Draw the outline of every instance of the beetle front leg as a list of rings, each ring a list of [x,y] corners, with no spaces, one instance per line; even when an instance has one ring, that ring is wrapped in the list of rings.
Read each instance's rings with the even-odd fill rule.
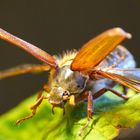
[[[17,124],[23,121],[33,117],[36,113],[38,106],[40,105],[43,100],[43,99],[47,99],[47,97],[43,96],[41,96],[31,108],[32,112],[32,114],[23,118],[20,119],[16,121],[16,125]]]
[[[45,84],[40,91],[38,91],[37,95],[37,99],[35,100],[38,100],[42,95],[43,91],[46,91],[48,94],[50,92],[50,88],[49,84]]]

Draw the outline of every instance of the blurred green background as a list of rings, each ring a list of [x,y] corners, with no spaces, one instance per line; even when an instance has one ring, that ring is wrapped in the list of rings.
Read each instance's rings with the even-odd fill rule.
[[[21,0],[23,1],[15,0],[0,0],[0,27],[17,36],[45,50],[51,54],[61,54],[64,50],[78,49],[86,42],[90,39],[106,29],[118,26],[133,34],[133,38],[130,40],[128,40],[123,43],[133,53],[137,63],[139,67],[140,65],[139,59],[140,47],[139,49],[140,43],[140,1],[138,0],[96,0],[42,0],[38,1],[32,0]],[[6,79],[0,82],[0,112],[1,114],[13,107],[25,98],[31,95],[40,89],[47,80],[47,73],[43,73],[38,75],[27,75]],[[19,64],[32,63],[41,63],[37,60],[23,51],[4,41],[0,41],[0,70],[15,66]]]

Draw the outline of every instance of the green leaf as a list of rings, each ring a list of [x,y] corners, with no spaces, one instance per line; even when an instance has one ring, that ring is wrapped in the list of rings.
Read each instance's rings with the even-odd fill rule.
[[[75,107],[71,107],[66,104],[66,113],[63,117],[63,110],[59,108],[55,108],[55,114],[53,115],[51,110],[52,106],[45,100],[40,106],[36,115],[32,118],[23,122],[19,125],[15,125],[15,121],[20,118],[30,114],[29,106],[33,104],[36,96],[31,97],[27,99],[10,111],[0,117],[0,140],[52,140],[50,139],[57,140],[92,140],[90,139],[99,140],[110,140],[116,137],[119,133],[119,128],[124,128],[129,127],[133,128],[140,120],[140,94],[136,94],[131,90],[129,90],[128,95],[133,94],[133,96],[126,102],[121,99],[121,98],[116,96],[109,92],[94,101],[94,110],[95,112],[93,118],[90,123],[81,136],[78,136],[79,131],[85,124],[87,120],[86,115],[86,110],[87,106],[86,102],[79,103]]]

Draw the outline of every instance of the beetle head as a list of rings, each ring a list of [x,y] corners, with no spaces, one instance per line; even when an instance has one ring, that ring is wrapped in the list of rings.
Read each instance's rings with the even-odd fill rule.
[[[53,87],[51,91],[50,90],[50,94],[48,100],[53,106],[63,107],[62,108],[64,107],[64,104],[68,99],[70,95],[69,91],[64,90],[62,87]]]

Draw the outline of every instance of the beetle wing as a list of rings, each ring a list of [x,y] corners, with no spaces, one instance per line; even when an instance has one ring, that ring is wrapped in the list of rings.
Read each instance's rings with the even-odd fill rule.
[[[0,38],[9,42],[24,50],[32,55],[43,62],[44,62],[52,67],[56,68],[58,66],[56,62],[55,58],[54,58],[46,52],[35,46],[15,36],[7,32],[0,28]]]
[[[111,68],[107,70],[104,71],[106,71],[113,74],[119,75],[126,78],[134,81],[139,84],[140,84],[140,68]]]
[[[131,38],[131,35],[120,28],[115,28],[108,30],[97,36],[97,37],[92,39],[83,46],[78,53],[74,59],[71,65],[71,69],[74,71],[82,71],[82,72],[86,71],[90,71],[91,69],[99,64],[112,50],[126,38]]]
[[[104,69],[106,68],[100,70],[96,70],[97,75],[99,75],[105,78],[107,78],[119,83],[138,92],[140,92],[140,68],[137,68],[123,69],[116,68],[112,69],[114,68],[110,69]]]

